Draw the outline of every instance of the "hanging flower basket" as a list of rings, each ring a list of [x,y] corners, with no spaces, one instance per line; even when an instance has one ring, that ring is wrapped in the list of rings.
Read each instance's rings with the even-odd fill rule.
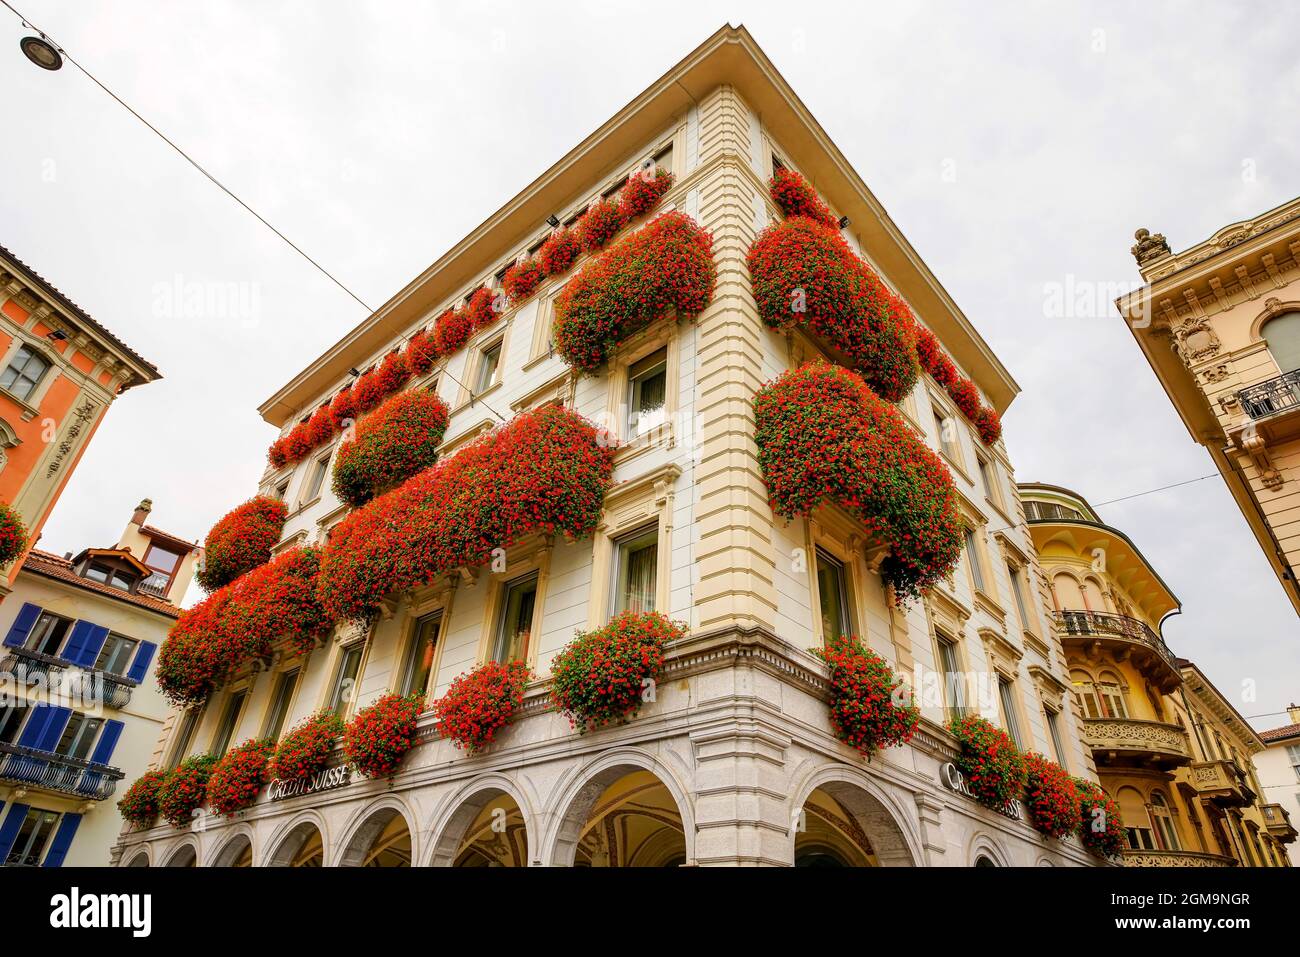
[[[870,759],[878,749],[893,747],[910,741],[919,723],[920,709],[913,703],[911,692],[883,659],[868,649],[854,636],[831,638],[826,647],[812,649],[812,653],[826,663],[830,671],[831,696],[830,717],[833,730],[839,739]]]
[[[1070,775],[1058,764],[1035,752],[1024,754],[1026,778],[1024,801],[1031,825],[1050,838],[1062,839],[1078,830],[1080,819],[1080,799]]]
[[[610,200],[601,200],[592,205],[577,223],[576,228],[584,251],[591,253],[605,246],[618,232],[625,223],[618,203]]]
[[[359,773],[368,778],[390,778],[395,775],[405,756],[414,745],[420,704],[415,698],[389,693],[360,711],[348,722],[344,735],[344,752],[347,760],[354,765]]]
[[[935,337],[928,329],[918,325],[916,329],[917,351],[920,364],[949,395],[957,406],[972,423],[985,444],[992,446],[1001,436],[1001,421],[997,411],[982,404],[974,383],[960,374]]]
[[[961,748],[956,764],[965,777],[972,793],[983,805],[1001,811],[1010,801],[1021,797],[1025,788],[1026,774],[1024,758],[1004,731],[978,715],[968,715],[948,722],[946,727],[959,741]]]
[[[811,186],[800,174],[792,170],[782,168],[777,170],[769,182],[769,190],[771,197],[786,217],[803,217],[824,226],[838,228],[837,222],[830,210]]]
[[[758,459],[774,513],[782,517],[808,516],[822,502],[835,502],[855,515],[890,548],[880,572],[901,601],[910,600],[951,572],[961,555],[961,525],[955,488],[949,471],[906,422],[897,409],[874,394],[858,375],[845,368],[818,361],[800,366],[760,389],[754,400]]]
[[[309,779],[327,767],[335,748],[337,738],[344,733],[344,722],[332,712],[322,711],[309,717],[290,730],[280,741],[271,760],[269,771],[272,778],[287,782]]]
[[[686,627],[657,613],[624,612],[601,628],[579,634],[552,661],[552,695],[557,707],[581,733],[628,719],[637,713],[644,702],[652,700],[664,666],[664,645],[686,635]]]
[[[518,305],[530,297],[544,277],[543,272],[536,259],[528,258],[509,267],[503,278],[503,287],[512,304]]]
[[[355,507],[365,504],[377,495],[390,490],[437,461],[439,448],[448,423],[449,411],[445,402],[427,390],[412,389],[396,393],[358,423],[355,430],[355,440],[344,443],[337,452],[332,472],[332,489],[340,500]]]
[[[555,231],[538,250],[537,259],[543,273],[547,277],[558,275],[568,271],[582,252],[582,243],[575,229],[569,228],[562,228]]]
[[[1073,781],[1079,800],[1078,834],[1083,845],[1093,853],[1108,859],[1119,860],[1126,844],[1121,813],[1117,804],[1096,782],[1074,777]]]
[[[25,524],[17,511],[7,504],[0,502],[0,565],[6,565],[18,557],[25,548],[28,533]]]
[[[532,676],[526,664],[520,661],[502,663],[492,661],[480,665],[454,679],[446,694],[434,702],[433,710],[439,723],[440,734],[471,754],[481,750],[493,741],[497,733],[511,718],[522,703],[525,687]]]
[[[264,740],[250,740],[226,753],[212,768],[207,782],[207,800],[213,812],[220,816],[229,818],[253,805],[260,791],[269,781],[269,763],[274,750],[274,743]]]
[[[177,829],[188,829],[195,816],[194,812],[202,806],[206,798],[208,780],[212,769],[218,760],[212,755],[195,755],[184,760],[171,772],[158,791],[158,808],[162,818]]]
[[[653,171],[633,173],[619,194],[620,214],[624,222],[629,222],[649,212],[658,205],[663,196],[673,186],[674,175],[657,166]]]
[[[159,815],[159,793],[169,776],[167,771],[155,769],[147,771],[134,781],[116,805],[124,821],[138,828],[144,829],[153,825]]]
[[[287,516],[287,507],[283,501],[265,496],[257,496],[234,509],[216,523],[205,540],[203,562],[194,577],[209,593],[227,585],[246,573],[270,560],[272,550],[279,541]]]

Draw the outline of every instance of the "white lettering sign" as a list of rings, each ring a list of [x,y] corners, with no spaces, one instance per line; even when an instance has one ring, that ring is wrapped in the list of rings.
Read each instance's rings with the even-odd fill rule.
[[[286,781],[273,780],[268,788],[268,796],[271,802],[345,786],[350,783],[351,768],[347,765],[338,765],[321,771],[309,778]]]
[[[952,762],[943,765],[941,773],[945,784],[952,790],[965,796],[975,799],[975,797],[962,773]],[[1022,820],[1022,805],[1018,799],[1011,798],[1004,807],[995,809],[1007,817],[1016,820]]]

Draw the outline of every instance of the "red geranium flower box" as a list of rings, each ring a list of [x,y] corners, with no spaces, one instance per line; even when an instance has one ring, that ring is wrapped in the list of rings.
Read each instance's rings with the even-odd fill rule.
[[[544,277],[543,272],[536,259],[528,258],[509,267],[503,278],[503,287],[512,304],[518,305],[530,297]]]
[[[1120,858],[1126,843],[1121,813],[1117,804],[1097,783],[1076,777],[1073,781],[1079,800],[1079,810],[1078,831],[1081,842],[1088,850],[1105,858],[1116,860]]]
[[[184,760],[171,772],[158,790],[158,808],[162,818],[177,829],[188,829],[195,818],[195,813],[203,804],[206,799],[208,781],[211,771],[217,760],[215,756],[206,754],[192,756]]]
[[[260,791],[269,780],[269,762],[274,750],[274,743],[263,740],[251,740],[228,751],[212,768],[207,785],[207,799],[212,810],[219,816],[229,818],[253,805]]]
[[[287,515],[287,507],[283,501],[265,496],[257,496],[232,510],[215,524],[205,540],[203,561],[194,578],[208,591],[219,589],[269,560],[273,548],[279,541]]]
[[[1009,802],[1022,796],[1026,780],[1025,760],[1006,732],[977,715],[967,715],[949,722],[946,727],[959,741],[961,748],[956,764],[977,800],[986,806],[1001,811]]]
[[[117,803],[122,819],[139,828],[147,828],[153,825],[159,815],[159,793],[169,776],[167,771],[155,769],[147,771],[131,784],[122,798]]]
[[[581,241],[575,229],[563,228],[554,232],[538,250],[537,259],[544,275],[548,277],[561,274],[568,271],[582,252]]]
[[[769,183],[769,191],[774,201],[786,217],[804,217],[827,227],[838,228],[837,222],[830,210],[807,181],[798,173],[792,170],[782,168],[776,170]]]
[[[583,250],[589,253],[594,252],[605,246],[618,232],[625,223],[619,204],[610,200],[600,200],[592,205],[576,224],[576,228]]]
[[[311,716],[298,724],[281,739],[272,758],[269,770],[272,778],[287,782],[307,780],[326,768],[335,748],[336,740],[344,731],[343,721],[332,712],[322,711]]]
[[[1069,774],[1058,764],[1035,752],[1024,755],[1026,778],[1024,800],[1030,822],[1037,830],[1049,837],[1062,839],[1078,831],[1080,819],[1079,795]]]
[[[389,693],[360,711],[348,722],[344,736],[344,754],[361,775],[372,778],[393,777],[405,756],[414,744],[420,704],[416,699]]]
[[[883,659],[865,647],[855,636],[830,639],[824,648],[812,648],[812,653],[823,660],[829,668],[831,688],[830,718],[836,737],[869,758],[879,749],[893,747],[910,741],[919,723],[920,709],[913,703],[911,693]]]
[[[20,555],[26,546],[27,532],[26,526],[17,511],[7,504],[0,502],[0,565],[5,565],[12,561]]]
[[[532,674],[524,662],[513,660],[505,663],[492,661],[482,664],[453,680],[446,694],[434,702],[433,709],[438,721],[441,736],[471,753],[480,751],[493,741],[498,731],[507,723],[523,701],[524,690]]]
[[[358,423],[355,430],[355,439],[344,443],[337,452],[333,468],[332,488],[339,499],[352,506],[360,506],[381,493],[389,490],[435,462],[448,423],[449,409],[439,397],[422,388],[397,392]]]
[[[651,211],[672,186],[674,181],[674,175],[656,166],[652,171],[638,172],[631,175],[619,194],[620,212],[623,222],[629,222]]]

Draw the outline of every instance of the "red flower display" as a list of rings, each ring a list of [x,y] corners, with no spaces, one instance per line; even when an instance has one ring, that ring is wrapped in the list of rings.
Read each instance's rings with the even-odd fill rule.
[[[434,343],[439,355],[448,356],[462,348],[475,331],[472,319],[464,309],[447,309],[436,319],[434,327]]]
[[[400,389],[410,377],[410,368],[403,353],[395,351],[389,353],[379,365],[362,375],[353,387],[352,393],[355,410],[359,413],[365,413],[375,408],[388,396]]]
[[[1123,823],[1118,805],[1097,783],[1081,778],[1074,778],[1073,782],[1079,801],[1078,833],[1082,844],[1092,852],[1109,859],[1119,859],[1126,844]]]
[[[397,392],[357,424],[354,440],[343,444],[338,451],[333,468],[332,488],[340,500],[352,506],[358,506],[395,487],[416,473],[434,464],[448,423],[449,411],[445,402],[423,388]]]
[[[537,261],[544,275],[548,277],[561,274],[568,271],[582,252],[582,243],[575,229],[563,228],[554,232],[538,250]]]
[[[758,458],[774,512],[782,517],[807,516],[823,501],[836,502],[853,513],[890,548],[881,571],[903,602],[951,572],[961,553],[961,524],[952,477],[937,455],[920,440],[896,408],[876,396],[856,373],[819,360],[791,370],[760,390],[754,399]]]
[[[334,751],[336,739],[344,733],[344,723],[332,712],[322,711],[307,718],[292,729],[281,739],[270,762],[269,771],[272,778],[287,782],[307,779],[325,769]]]
[[[503,287],[511,302],[517,305],[530,297],[544,277],[543,272],[536,259],[528,258],[509,267],[503,278]]]
[[[497,732],[507,723],[523,701],[524,690],[532,675],[524,662],[515,660],[505,663],[487,662],[454,679],[447,693],[433,704],[442,738],[453,740],[455,744],[471,753],[477,752],[492,742]]]
[[[935,337],[929,330],[918,325],[916,331],[918,356],[922,368],[926,370],[939,385],[945,389],[958,407],[972,423],[985,444],[992,445],[1001,437],[1001,420],[996,410],[983,405],[973,382],[960,374]]]
[[[469,298],[464,308],[464,313],[474,333],[494,324],[504,310],[504,300],[498,300],[498,296],[486,287],[480,287]]]
[[[180,706],[204,700],[215,685],[222,683],[248,661],[269,655],[276,640],[286,640],[295,651],[308,651],[332,626],[316,598],[320,553],[314,548],[299,548],[285,552],[267,564],[252,571],[182,613],[161,648],[155,677],[166,696]]]
[[[24,522],[16,510],[6,503],[0,502],[0,565],[6,565],[21,555],[25,547],[28,533]]]
[[[1031,824],[1042,833],[1052,838],[1063,839],[1077,830],[1080,822],[1080,807],[1079,796],[1070,775],[1058,764],[1035,752],[1023,755],[1026,777],[1024,801]]]
[[[589,261],[556,298],[554,334],[557,349],[569,365],[587,373],[599,368],[618,345],[640,329],[675,310],[678,319],[700,313],[712,300],[716,275],[710,236],[683,213],[670,211],[619,241],[598,257]]]
[[[581,732],[593,730],[635,715],[646,698],[647,689],[653,689],[663,672],[665,643],[684,637],[687,629],[657,613],[626,612],[615,617],[602,628],[579,634],[557,655],[552,664],[552,695],[558,709],[569,717],[571,724]]]
[[[153,825],[159,815],[159,792],[169,776],[168,772],[161,770],[149,770],[140,776],[127,790],[123,797],[116,803],[123,820],[139,828],[147,828]]]
[[[653,171],[638,172],[631,175],[619,195],[620,214],[623,222],[629,222],[651,211],[672,186],[674,181],[674,175],[657,166]]]
[[[795,216],[765,228],[746,256],[760,318],[772,329],[802,326],[844,357],[845,363],[856,369],[878,395],[893,402],[908,394],[919,376],[914,321],[909,309],[884,284],[865,262],[855,255],[837,229],[803,216]]]
[[[408,343],[405,353],[408,365],[412,375],[417,376],[425,374],[438,359],[439,355],[430,330],[422,327],[413,334]]]
[[[211,592],[226,585],[270,559],[272,549],[279,541],[287,515],[287,507],[283,501],[265,496],[257,496],[235,508],[218,521],[209,532],[204,544],[204,558],[194,577],[201,586]]]
[[[205,754],[192,756],[181,762],[167,777],[158,790],[157,800],[160,816],[175,828],[185,829],[190,826],[195,816],[194,812],[202,806],[206,798],[208,781],[211,771],[217,760],[215,756]]]
[[[368,707],[361,710],[348,722],[344,735],[344,752],[348,761],[354,765],[359,773],[369,778],[392,777],[415,742],[417,719],[421,704],[414,698],[389,693]]]
[[[773,199],[786,217],[803,217],[825,226],[838,229],[838,223],[828,207],[802,176],[792,170],[782,168],[776,170],[769,183],[769,192]]]
[[[879,749],[896,746],[910,741],[919,723],[920,710],[912,701],[911,693],[884,660],[864,646],[855,635],[830,639],[826,647],[812,649],[812,653],[823,660],[830,670],[831,694],[830,718],[833,730],[839,739],[869,758]]]
[[[264,740],[251,740],[230,750],[213,766],[207,782],[207,798],[212,811],[222,817],[231,817],[253,805],[260,791],[269,781],[269,763],[274,750],[274,743]]]
[[[625,223],[619,203],[611,200],[600,200],[592,205],[576,224],[576,228],[583,250],[589,253],[594,252],[605,246],[618,232]]]
[[[330,405],[330,420],[336,431],[342,431],[359,416],[350,384],[337,394]]]
[[[506,548],[531,534],[563,532],[575,539],[589,534],[598,521],[612,471],[613,450],[593,426],[571,410],[550,405],[521,415],[347,516],[334,530],[322,556],[319,595],[332,620],[368,618],[388,594],[430,584],[441,572],[482,563],[496,547]]]
[[[1024,758],[1005,732],[978,715],[967,715],[948,722],[946,727],[959,741],[961,748],[956,764],[965,777],[972,793],[983,805],[1000,811],[1012,800],[1020,797],[1025,789],[1026,773]]]

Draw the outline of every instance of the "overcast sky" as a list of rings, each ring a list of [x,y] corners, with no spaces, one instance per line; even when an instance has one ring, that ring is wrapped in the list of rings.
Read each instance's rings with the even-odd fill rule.
[[[1139,278],[1128,250],[1138,225],[1164,233],[1176,250],[1300,194],[1300,69],[1297,8],[1248,4],[917,4],[603,3],[117,2],[10,0],[84,65],[370,303],[376,307],[726,21],[746,25],[1022,386],[1005,428],[1018,479],[1067,484],[1096,503],[1213,473],[1212,461],[1188,436],[1109,299]],[[187,538],[201,537],[216,518],[254,492],[273,433],[255,407],[365,316],[360,308],[70,66],[53,75],[34,68],[18,52],[19,22],[0,7],[0,84],[8,117],[0,158],[0,240],[165,373],[163,381],[129,392],[114,405],[47,526],[40,546],[59,553],[114,541],[140,497],[154,498],[153,523]],[[1106,521],[1128,532],[1185,604],[1164,632],[1174,651],[1196,661],[1257,728],[1287,723],[1280,710],[1300,696],[1300,623],[1219,477],[1099,509]],[[1053,290],[1100,291],[1100,303],[1059,314]]]

